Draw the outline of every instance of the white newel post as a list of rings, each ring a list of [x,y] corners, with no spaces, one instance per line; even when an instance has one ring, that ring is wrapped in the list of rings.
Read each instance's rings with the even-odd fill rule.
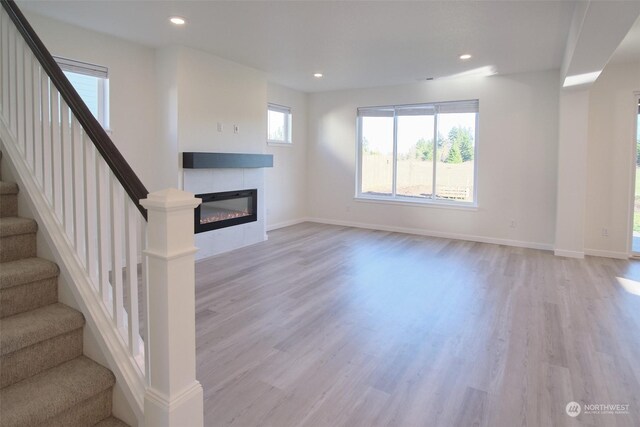
[[[197,249],[194,245],[194,209],[202,200],[194,198],[193,194],[174,189],[167,189],[150,194],[140,203],[148,210],[147,247],[145,253],[148,257],[148,323],[149,327],[148,350],[148,385],[144,401],[145,425],[151,427],[203,427],[203,390],[196,377],[195,308],[195,265],[194,255]]]

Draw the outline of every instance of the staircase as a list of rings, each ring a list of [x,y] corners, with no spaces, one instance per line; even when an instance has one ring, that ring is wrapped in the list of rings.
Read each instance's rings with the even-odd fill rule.
[[[177,427],[203,427],[203,390],[196,378],[195,312],[194,209],[202,202],[192,194],[170,188],[150,193],[76,91],[14,0],[0,0],[0,146],[17,184],[0,182],[0,426],[119,426],[126,425],[111,416],[113,387],[117,377],[119,397],[114,408],[128,414],[127,421],[135,425]],[[85,320],[108,370],[82,355]],[[37,258],[36,236],[46,242],[52,262]],[[21,198],[36,220],[17,217],[18,184]],[[65,294],[73,297],[77,311],[57,302],[58,285]]]
[[[112,394],[115,379],[112,372],[83,355],[83,329],[85,321],[81,313],[58,302],[57,291],[58,268],[56,264],[36,256],[36,241],[37,223],[33,220],[17,216],[17,195],[19,190],[17,184],[0,181],[0,427],[41,425],[54,426],[127,426],[123,422],[111,416]]]

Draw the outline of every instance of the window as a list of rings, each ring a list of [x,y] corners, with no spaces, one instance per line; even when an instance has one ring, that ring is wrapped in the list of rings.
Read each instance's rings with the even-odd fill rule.
[[[479,104],[477,100],[427,104],[358,108],[358,170],[357,197],[361,198],[409,202],[461,204],[474,205],[476,201],[475,192],[475,181],[478,117]]]
[[[108,96],[109,88],[108,71],[106,67],[58,57],[54,58],[64,73],[94,116],[105,129],[109,129],[109,118],[108,109],[109,103]]]
[[[268,133],[267,142],[271,144],[292,144],[291,108],[274,104],[268,104]]]

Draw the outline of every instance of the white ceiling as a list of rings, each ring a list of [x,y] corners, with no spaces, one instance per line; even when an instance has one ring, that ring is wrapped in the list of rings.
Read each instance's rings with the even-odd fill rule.
[[[17,3],[24,10],[155,47],[178,45],[193,47],[266,72],[270,81],[307,92],[408,83],[427,77],[438,78],[490,67],[502,74],[560,68],[575,2],[571,1],[373,1],[305,1],[291,2],[257,1],[106,1],[99,0],[67,1],[50,0],[46,1],[22,0]],[[167,18],[173,15],[185,16],[188,24],[181,28],[170,25]],[[457,58],[461,53],[470,53],[474,57],[465,63]],[[312,78],[314,72],[325,73],[324,79]]]

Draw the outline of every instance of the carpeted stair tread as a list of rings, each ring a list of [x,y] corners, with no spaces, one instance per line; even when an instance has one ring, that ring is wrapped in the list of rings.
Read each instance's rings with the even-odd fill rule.
[[[129,425],[118,419],[114,417],[110,417],[104,420],[103,420],[95,425],[94,427],[130,427]]]
[[[59,275],[59,268],[55,263],[41,258],[28,258],[2,263],[0,270],[0,289],[8,288],[55,277]]]
[[[5,355],[37,343],[82,327],[85,319],[81,313],[63,304],[57,303],[5,318],[0,323],[0,355]]]
[[[56,367],[5,388],[1,390],[0,399],[0,427],[31,425],[47,425],[47,420],[54,417],[68,409],[81,404],[97,394],[109,389],[114,385],[115,381],[114,375],[107,369],[84,356],[80,356]]]
[[[19,192],[18,185],[15,183],[10,182],[0,181],[0,195],[11,195],[16,194]]]
[[[4,217],[0,219],[0,237],[5,237],[18,235],[30,233],[35,233],[37,230],[37,223],[32,219],[25,218],[19,217]]]

